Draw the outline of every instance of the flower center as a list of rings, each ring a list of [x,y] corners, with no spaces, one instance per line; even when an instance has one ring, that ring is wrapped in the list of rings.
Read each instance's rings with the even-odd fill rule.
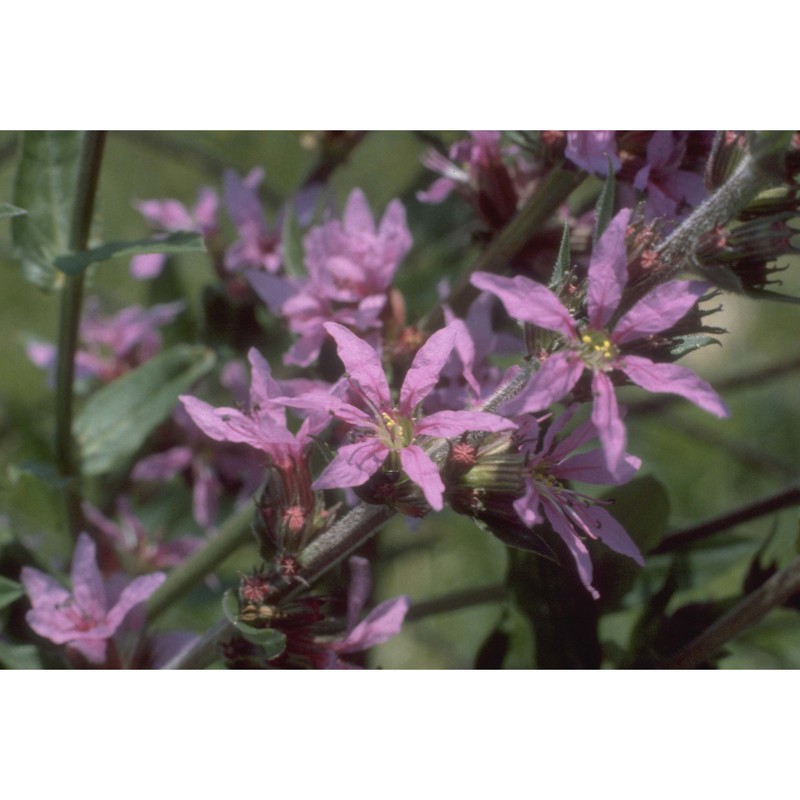
[[[414,435],[413,424],[411,420],[398,414],[395,410],[391,413],[381,411],[379,420],[381,427],[379,435],[384,444],[389,448],[393,450],[399,450],[409,445],[413,441]]]
[[[618,355],[618,351],[606,332],[589,329],[584,329],[580,335],[580,341],[579,354],[586,364],[592,368],[610,372]]]

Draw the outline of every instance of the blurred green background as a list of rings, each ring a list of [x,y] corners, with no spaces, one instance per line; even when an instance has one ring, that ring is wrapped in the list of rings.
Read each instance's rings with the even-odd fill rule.
[[[721,347],[708,347],[682,360],[719,389],[733,411],[729,420],[718,420],[681,401],[653,413],[629,418],[629,450],[643,458],[643,474],[657,477],[669,491],[669,530],[700,521],[785,488],[800,475],[800,306],[751,301],[725,295],[720,299],[725,309],[709,321],[728,330]],[[102,171],[95,237],[108,240],[143,237],[148,229],[133,205],[134,200],[173,197],[191,206],[201,185],[221,189],[222,170],[232,168],[242,174],[256,166],[266,168],[262,196],[271,214],[300,186],[315,161],[314,137],[300,132],[128,133],[109,134]],[[0,528],[7,541],[11,531],[40,547],[44,564],[64,564],[64,539],[53,533],[62,527],[58,493],[30,476],[17,474],[12,466],[27,459],[48,460],[53,426],[52,399],[43,372],[31,365],[24,352],[26,336],[55,341],[58,301],[25,281],[10,252],[10,223],[1,221],[0,236]],[[328,192],[339,210],[353,187],[361,187],[378,215],[395,196],[405,203],[415,246],[398,273],[397,284],[405,292],[411,322],[435,305],[437,282],[458,276],[476,252],[468,208],[455,196],[440,206],[420,205],[414,194],[433,179],[419,161],[428,146],[423,137],[410,132],[370,132],[329,180]],[[415,604],[460,590],[494,586],[503,580],[507,562],[506,548],[462,518],[445,511],[414,526],[396,517],[378,537],[376,600],[407,593]],[[372,664],[388,668],[469,668],[487,635],[501,619],[513,643],[506,666],[528,666],[535,642],[517,612],[494,601],[408,623],[400,636],[373,651]],[[673,603],[719,599],[739,592],[751,558],[763,542],[772,537],[762,560],[784,565],[797,550],[798,513],[793,509],[741,526],[715,539],[722,545],[695,550],[687,559],[684,584]],[[800,667],[800,625],[795,611],[779,610],[732,644],[723,667]],[[600,633],[609,653],[624,647],[642,601],[657,587],[666,566],[666,557],[653,558],[617,611],[604,617]],[[99,294],[107,311],[150,301],[152,286],[131,279],[126,261],[108,262],[95,272],[86,294]],[[178,257],[172,291],[185,297],[197,313],[201,288],[215,279],[204,254]],[[162,623],[201,628],[219,615],[218,586],[203,587]],[[0,134],[0,202],[10,202],[18,149],[15,133]],[[257,559],[254,548],[231,559],[222,572],[222,583],[235,582],[236,570],[248,570]],[[782,292],[800,297],[800,262],[783,274]],[[770,378],[756,377],[763,368],[786,363],[786,368]],[[643,393],[631,388],[623,394],[631,405],[643,399]],[[181,532],[197,532],[189,515],[183,511]],[[742,375],[757,375],[740,386],[725,387]],[[458,135],[438,133],[446,143]]]

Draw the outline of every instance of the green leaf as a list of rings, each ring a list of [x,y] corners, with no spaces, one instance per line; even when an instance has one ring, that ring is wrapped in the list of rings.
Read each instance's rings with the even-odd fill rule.
[[[596,220],[593,238],[593,246],[596,246],[600,238],[605,231],[612,218],[614,209],[615,197],[615,177],[611,160],[609,156],[608,161],[608,172],[607,177],[597,201],[595,209],[595,216]]]
[[[690,334],[675,338],[675,343],[669,352],[677,358],[709,345],[716,344],[721,346],[721,342],[717,339],[711,336],[704,334]]]
[[[2,576],[0,576],[0,609],[11,604],[25,593],[23,586],[16,582]]]
[[[201,233],[187,231],[173,232],[164,238],[109,242],[82,252],[57,256],[53,262],[58,270],[71,275],[78,275],[91,264],[115,258],[130,257],[135,255],[156,253],[173,254],[206,251]]]
[[[168,417],[176,403],[178,395],[190,389],[193,384],[211,370],[216,360],[212,351],[200,346],[179,345],[160,354],[136,369],[102,388],[91,397],[75,421],[74,433],[81,457],[84,474],[95,475],[106,473],[134,454],[144,442],[149,434]]]
[[[0,664],[7,669],[27,670],[28,669],[41,669],[42,665],[37,648],[33,645],[11,645],[4,642],[0,641]]]
[[[718,264],[712,265],[701,264],[698,262],[693,262],[692,266],[699,275],[721,289],[732,293],[741,294],[745,293],[744,287],[740,279],[733,271],[726,267]]]
[[[571,265],[570,234],[569,224],[565,221],[564,225],[558,255],[550,283],[551,288],[556,287],[561,283],[564,277],[569,271]]]
[[[71,220],[83,138],[83,132],[52,132],[25,132],[22,138],[21,157],[16,177],[13,198],[14,204],[27,210],[27,214],[14,217],[12,221],[12,236],[15,256],[20,260],[26,279],[45,290],[55,290],[63,283],[63,278],[55,268],[53,263],[56,256],[68,251]]]
[[[293,207],[289,204],[285,214],[281,234],[283,264],[287,275],[295,277],[303,277],[307,274],[304,265],[302,238],[302,232]]]
[[[0,219],[27,214],[27,211],[23,209],[7,203],[0,203]]]
[[[239,612],[238,601],[235,594],[232,590],[227,590],[223,596],[222,604],[225,616],[246,640],[263,648],[265,652],[266,659],[270,660],[279,656],[283,653],[286,647],[286,636],[281,631],[271,628],[256,628],[240,621],[238,616]]]

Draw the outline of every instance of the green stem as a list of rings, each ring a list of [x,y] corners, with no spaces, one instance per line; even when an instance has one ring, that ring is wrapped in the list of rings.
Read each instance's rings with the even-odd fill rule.
[[[240,547],[252,539],[251,524],[253,509],[249,503],[226,520],[215,537],[208,542],[202,549],[195,552],[180,565],[170,572],[166,580],[150,598],[147,604],[147,616],[149,621],[153,620],[193,588]]]
[[[67,479],[65,498],[69,526],[72,536],[76,538],[82,527],[80,472],[75,453],[72,432],[74,368],[82,306],[84,275],[64,275],[65,282],[61,293],[56,374],[56,432],[55,455],[60,474]],[[69,236],[69,248],[72,253],[86,250],[91,225],[105,139],[105,132],[86,132],[83,141]]]
[[[769,611],[785,602],[791,595],[800,590],[800,557],[797,557],[785,568],[770,578],[760,587],[750,594],[676,654],[659,664],[657,668],[676,669],[690,669],[705,663],[715,656],[726,643],[764,617]]]

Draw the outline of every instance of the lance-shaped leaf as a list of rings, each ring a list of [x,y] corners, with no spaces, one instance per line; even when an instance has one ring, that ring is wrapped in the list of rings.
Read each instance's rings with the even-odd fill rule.
[[[203,347],[179,345],[164,352],[96,392],[87,403],[75,422],[74,433],[79,450],[84,474],[95,475],[107,472],[134,454],[153,430],[166,419],[174,407],[180,394],[187,392],[196,381],[208,373],[215,363],[214,353]]]
[[[83,137],[83,132],[26,132],[22,137],[21,157],[15,181],[13,203],[27,210],[27,214],[15,216],[12,222],[12,235],[15,256],[20,260],[26,279],[45,290],[57,289],[63,281],[53,263],[56,256],[68,252],[70,227]]]
[[[54,260],[55,267],[62,272],[72,275],[78,275],[90,265],[114,258],[131,257],[136,255],[161,253],[170,254],[205,251],[202,234],[188,231],[179,231],[157,239],[152,238],[140,240],[108,242],[85,251],[57,256]]]
[[[549,288],[556,289],[562,281],[569,271],[571,265],[570,232],[569,223],[565,221],[558,254],[553,273],[550,281]]]
[[[7,203],[0,203],[0,219],[13,217],[27,214],[26,210]]]
[[[615,194],[615,178],[613,165],[610,156],[608,162],[608,174],[596,204],[595,211],[596,222],[593,237],[593,245],[596,246],[600,238],[608,226],[612,218],[614,210]]]
[[[0,575],[0,609],[12,603],[24,594],[24,589],[21,584]]]

